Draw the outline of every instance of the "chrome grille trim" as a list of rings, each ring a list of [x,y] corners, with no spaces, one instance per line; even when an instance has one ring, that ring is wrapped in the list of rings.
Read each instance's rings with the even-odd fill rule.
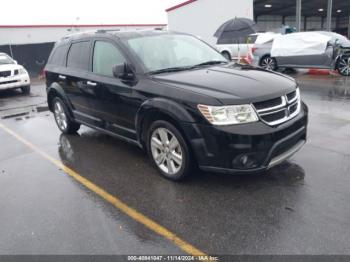
[[[282,96],[281,98],[281,102],[282,101],[280,105],[276,106],[263,109],[256,110],[259,112],[257,113],[261,113],[274,110],[282,108],[286,106],[287,105],[287,101],[285,96]]]
[[[281,104],[273,107],[271,107],[260,109],[256,109],[253,102],[253,104],[252,105],[257,113],[258,116],[261,121],[271,126],[273,126],[281,124],[297,116],[300,112],[301,108],[301,105],[300,92],[298,87],[294,92],[281,96]],[[284,118],[280,118],[273,121],[268,121],[264,119],[264,115],[265,116],[276,114],[284,111]],[[295,111],[296,112],[290,113],[291,108],[295,106],[296,105],[298,106],[297,107]],[[292,94],[293,93],[295,93],[295,95],[292,99],[288,99],[288,95]]]

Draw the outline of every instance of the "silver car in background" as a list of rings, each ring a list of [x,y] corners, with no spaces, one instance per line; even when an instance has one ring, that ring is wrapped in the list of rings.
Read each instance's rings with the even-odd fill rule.
[[[271,41],[261,44],[257,44],[252,48],[253,58],[253,65],[262,67],[262,68],[275,71],[279,68],[312,68],[337,70],[341,75],[350,76],[350,42],[345,36],[330,32],[305,32],[301,33],[295,33],[287,36],[292,42],[294,39],[302,39],[308,36],[314,39],[314,43],[306,42],[305,46],[297,46],[293,43],[289,46],[286,42],[285,53],[274,56],[272,51],[275,39]],[[328,39],[320,53],[318,52],[322,47],[322,43],[319,39]],[[300,49],[301,53],[294,52],[296,47]]]

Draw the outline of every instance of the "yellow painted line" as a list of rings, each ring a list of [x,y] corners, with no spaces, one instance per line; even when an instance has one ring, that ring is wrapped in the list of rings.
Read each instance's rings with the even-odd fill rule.
[[[187,253],[194,256],[207,256],[205,253],[183,240],[175,234],[146,216],[142,214],[136,210],[130,207],[126,204],[116,197],[110,194],[87,179],[83,177],[76,172],[70,168],[66,166],[61,162],[46,153],[39,148],[28,141],[0,122],[0,128],[7,132],[9,134],[46,159],[61,169],[70,176],[83,185],[117,208],[118,209],[133,219],[142,224],[154,232],[164,237],[172,242],[181,249]]]

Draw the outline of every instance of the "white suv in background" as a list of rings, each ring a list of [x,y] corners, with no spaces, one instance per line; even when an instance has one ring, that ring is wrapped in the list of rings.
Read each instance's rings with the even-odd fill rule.
[[[28,73],[24,67],[20,65],[18,65],[16,61],[11,58],[11,57],[4,53],[0,53],[0,90],[15,89],[20,88],[24,94],[30,94],[30,78]]]
[[[266,32],[264,33],[259,33],[251,34],[247,36],[240,39],[239,38],[239,43],[225,43],[227,44],[220,43],[216,45],[216,49],[226,58],[229,60],[239,60],[240,58],[244,58],[250,55],[252,55],[251,53],[252,49],[255,44],[262,44],[272,40],[273,39],[277,36],[279,35],[279,34],[272,32]]]

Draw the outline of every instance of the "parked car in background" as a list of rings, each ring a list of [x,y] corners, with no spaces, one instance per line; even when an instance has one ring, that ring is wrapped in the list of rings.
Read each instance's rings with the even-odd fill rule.
[[[11,57],[4,53],[0,53],[0,90],[17,89],[21,89],[23,93],[28,94],[30,93],[30,78],[28,73],[24,67],[20,65],[18,65],[16,61],[11,58]]]
[[[144,148],[148,153],[155,166],[164,177],[174,180],[179,180],[190,173],[191,167],[198,166],[202,170],[237,174],[258,173],[266,170],[286,160],[301,148],[306,140],[308,107],[302,102],[297,84],[292,78],[268,71],[229,62],[211,46],[191,35],[156,30],[121,32],[101,31],[94,33],[86,33],[66,38],[57,43],[45,68],[48,104],[53,113],[59,129],[64,133],[75,133],[83,124],[112,135]]]
[[[312,68],[337,70],[341,75],[348,76],[350,75],[350,41],[345,37],[335,33],[329,32],[303,32],[280,36],[265,44],[256,45],[252,48],[253,58],[253,65],[262,67],[268,70],[276,70],[279,68]]]
[[[217,50],[227,59],[230,60],[238,60],[240,56],[240,58],[246,57],[251,54],[250,53],[255,44],[262,44],[269,41],[279,34],[269,32],[265,33],[260,33],[252,34],[244,38],[237,41],[237,43],[223,44],[217,44],[216,46]]]
[[[253,59],[252,60],[252,64],[255,66],[259,66],[267,70],[274,71],[276,71],[278,68],[276,59],[271,57],[271,52],[273,41],[273,40],[268,41],[268,42],[260,44],[256,44],[251,48],[252,52]]]

